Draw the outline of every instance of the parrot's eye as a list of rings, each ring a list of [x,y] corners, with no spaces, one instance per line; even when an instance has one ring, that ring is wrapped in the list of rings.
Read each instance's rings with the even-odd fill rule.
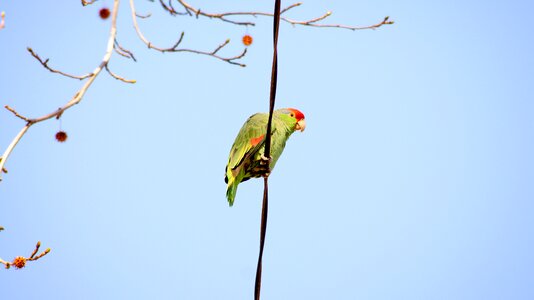
[[[295,114],[294,113],[290,113],[290,117],[295,117]]]

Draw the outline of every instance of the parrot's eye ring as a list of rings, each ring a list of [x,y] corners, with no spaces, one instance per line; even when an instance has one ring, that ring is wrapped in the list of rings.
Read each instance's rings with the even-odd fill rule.
[[[295,117],[295,114],[294,113],[290,113],[290,117]]]

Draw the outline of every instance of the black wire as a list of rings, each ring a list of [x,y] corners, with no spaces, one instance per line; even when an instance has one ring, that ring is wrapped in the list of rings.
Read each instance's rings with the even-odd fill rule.
[[[255,294],[254,299],[259,300],[260,298],[261,283],[262,271],[262,259],[265,240],[265,236],[267,223],[268,207],[268,177],[264,177],[264,190],[262,208],[261,222],[260,243],[260,248],[257,266],[255,284]]]
[[[272,70],[270,90],[270,94],[269,117],[268,119],[265,146],[265,157],[270,157],[271,140],[271,136],[272,118],[274,110],[276,94],[277,82],[277,51],[278,37],[280,18],[280,0],[275,0],[274,16],[273,21],[273,57]]]
[[[273,58],[270,91],[269,114],[266,133],[264,157],[270,158],[272,120],[275,104],[277,81],[277,48],[280,18],[280,12],[281,0],[275,0],[273,24]],[[264,176],[264,188],[261,217],[260,238],[260,247],[256,273],[254,299],[256,300],[260,300],[262,269],[262,260],[265,241],[268,211],[268,176]]]

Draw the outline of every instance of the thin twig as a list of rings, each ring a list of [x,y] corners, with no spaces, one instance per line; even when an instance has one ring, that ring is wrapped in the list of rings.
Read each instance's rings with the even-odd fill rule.
[[[141,15],[137,13],[136,12],[136,16],[139,18],[142,18],[143,19],[151,17],[152,14],[150,13],[145,14],[147,15]]]
[[[210,52],[190,49],[182,48],[178,48],[182,41],[186,33],[182,32],[178,40],[172,47],[166,48],[158,47],[151,43],[144,35],[140,29],[136,17],[136,12],[134,2],[133,0],[130,0],[131,14],[134,26],[138,36],[145,45],[149,48],[163,53],[168,52],[187,52],[210,56],[228,63],[244,67],[247,65],[235,61],[240,59],[246,55],[247,49],[245,48],[241,54],[231,57],[224,57],[217,55],[217,52],[224,47],[231,41],[227,40],[215,48],[215,50]]]
[[[28,47],[27,49],[33,57],[39,61],[43,66],[44,67],[51,72],[60,74],[67,77],[75,79],[82,80],[87,78],[93,76],[93,72],[85,75],[79,76],[69,74],[52,68],[48,66],[49,59],[44,60],[44,61],[34,52],[32,48]]]
[[[303,22],[296,21],[288,19],[284,19],[284,21],[288,22],[294,25],[298,25],[309,26],[324,28],[339,28],[346,29],[354,31],[357,30],[376,29],[384,25],[389,25],[394,24],[394,21],[389,21],[389,16],[387,16],[379,23],[367,26],[351,26],[336,24],[316,24],[314,23],[322,20],[331,15],[331,12],[327,12],[326,14],[318,18],[309,21]]]
[[[207,13],[198,9],[195,8],[184,1],[182,0],[177,0],[186,10],[189,14],[189,15],[193,15],[197,18],[200,16],[204,16],[210,18],[216,18],[221,20],[222,21],[237,25],[252,26],[256,25],[252,22],[244,22],[234,21],[226,18],[226,16],[231,15],[256,15],[253,13],[225,13],[217,14]]]
[[[32,259],[34,258],[38,251],[41,245],[40,241],[38,241],[34,250],[29,258]]]
[[[116,45],[114,45],[114,48],[115,52],[121,56],[122,56],[129,59],[133,59],[128,53],[124,52],[121,48]]]
[[[114,78],[118,80],[122,81],[126,83],[136,83],[136,80],[129,80],[117,75],[110,70],[108,66],[108,64],[106,64],[105,67],[106,71]]]
[[[223,43],[221,44],[213,51],[210,53],[214,55],[215,54],[221,49],[230,43],[230,39],[228,39]]]
[[[86,6],[92,4],[98,0],[81,0],[83,6]]]
[[[297,2],[299,3],[295,3],[285,8],[280,11],[280,14],[282,14],[291,9],[298,6],[302,5],[302,2]]]
[[[27,122],[29,122],[29,119],[21,115],[15,110],[9,106],[7,105],[4,107],[11,112],[17,117]]]
[[[165,4],[163,0],[159,0],[160,4],[162,5],[163,9],[169,12],[172,16],[181,15],[185,15],[190,14],[189,11],[183,12],[177,12],[172,5],[172,2],[169,0],[169,5]]]
[[[132,52],[122,47],[119,43],[117,39],[115,39],[114,48],[117,53],[122,56],[133,60],[136,62],[138,61],[136,59]]]
[[[114,4],[112,14],[112,20],[106,51],[101,63],[97,66],[88,78],[88,79],[80,89],[66,104],[55,111],[40,117],[32,119],[26,118],[27,123],[26,124],[12,141],[2,156],[2,160],[0,162],[0,170],[2,170],[8,158],[17,144],[32,125],[61,115],[66,110],[79,103],[83,98],[83,97],[96,78],[108,63],[113,52],[113,48],[117,29],[117,21],[118,9],[120,0],[114,0]]]

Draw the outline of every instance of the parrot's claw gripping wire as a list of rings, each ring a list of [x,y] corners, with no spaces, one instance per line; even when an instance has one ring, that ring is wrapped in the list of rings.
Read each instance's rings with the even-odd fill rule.
[[[272,160],[272,157],[267,158],[267,157],[264,156],[264,154],[261,154],[261,159],[260,163],[261,165],[265,165],[269,164]]]
[[[266,158],[263,153],[260,158],[260,163],[258,167],[258,170],[262,177],[267,178],[265,177],[269,177],[270,173],[270,162],[272,161],[272,157]]]

